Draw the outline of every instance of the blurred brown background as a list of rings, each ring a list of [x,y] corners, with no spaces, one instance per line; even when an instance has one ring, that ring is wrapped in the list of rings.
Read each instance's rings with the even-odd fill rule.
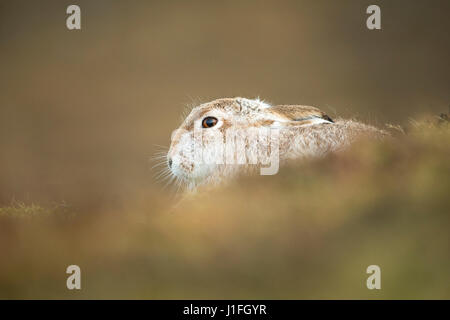
[[[154,178],[149,158],[160,149],[156,145],[169,145],[170,134],[178,125],[185,106],[222,97],[259,97],[275,104],[304,104],[318,106],[335,116],[355,117],[378,126],[388,122],[403,124],[422,115],[435,115],[447,111],[450,100],[449,0],[417,1],[314,0],[309,1],[42,1],[0,0],[0,203],[7,215],[48,214],[55,204],[77,214],[73,221],[0,221],[0,298],[106,298],[406,298],[449,298],[449,166],[448,136],[413,138],[390,147],[357,148],[355,154],[281,172],[269,180],[257,176],[183,205],[173,202],[172,191]],[[379,294],[365,289],[365,268],[373,263],[383,266],[383,291]],[[82,292],[69,292],[65,287],[65,268],[70,264],[80,264],[84,276]],[[366,7],[372,3],[381,6],[382,31],[371,31],[366,28]],[[66,30],[66,7],[75,3],[81,7],[82,31]],[[42,207],[17,208],[16,203],[41,204]]]
[[[72,1],[15,1],[0,0],[0,201],[7,204],[12,198],[25,199],[84,201],[119,195],[138,187],[153,183],[147,160],[155,151],[155,144],[168,145],[171,131],[180,124],[180,115],[185,105],[230,96],[260,97],[276,104],[291,103],[315,105],[342,116],[355,116],[375,124],[402,123],[419,113],[437,113],[445,110],[450,102],[450,78],[449,1],[377,1],[382,11],[382,31],[369,31],[365,26],[367,6],[374,1],[114,1],[77,1],[82,10],[82,31],[66,30],[66,8]]]

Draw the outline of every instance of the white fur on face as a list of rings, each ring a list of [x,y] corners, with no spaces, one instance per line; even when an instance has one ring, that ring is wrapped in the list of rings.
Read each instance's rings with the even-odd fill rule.
[[[168,157],[172,160],[171,172],[177,177],[189,184],[193,183],[196,184],[209,177],[217,170],[217,167],[222,165],[226,162],[225,148],[223,148],[225,136],[219,130],[225,120],[232,124],[232,127],[236,129],[248,128],[250,124],[251,120],[256,120],[260,118],[259,111],[270,107],[270,105],[258,99],[253,100],[244,98],[235,98],[229,105],[222,109],[211,108],[211,110],[202,114],[201,119],[192,119],[199,111],[210,108],[210,103],[205,104],[193,109],[186,119],[183,125],[187,126],[191,122],[193,122],[193,130],[188,131],[181,129],[176,130],[172,136],[172,144],[168,153]],[[206,129],[201,127],[201,120],[209,116],[216,117],[218,120],[217,126]],[[234,114],[233,109],[236,105],[239,106],[240,111],[238,115]]]
[[[195,184],[203,180],[214,171],[216,166],[214,161],[205,162],[204,158],[214,158],[214,146],[216,145],[213,135],[215,133],[220,133],[219,129],[222,124],[223,114],[212,111],[207,114],[203,115],[201,119],[196,119],[193,123],[193,130],[189,131],[181,129],[178,129],[174,132],[171,146],[168,155],[172,161],[171,172],[177,177],[181,179],[188,184],[194,183]],[[213,116],[219,119],[217,126],[206,130],[201,127],[201,120],[208,116]]]
[[[210,173],[214,170],[214,163],[205,163],[202,159],[203,153],[208,151],[208,145],[203,146],[202,136],[197,132],[201,130],[196,129],[195,132],[186,131],[178,134],[178,141],[175,146],[172,146],[169,151],[169,155],[172,160],[171,172],[177,177],[188,183],[191,182],[197,182],[202,180]]]

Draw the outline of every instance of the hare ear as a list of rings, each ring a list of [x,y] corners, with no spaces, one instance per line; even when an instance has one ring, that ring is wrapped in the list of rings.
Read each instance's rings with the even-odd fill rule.
[[[334,121],[326,114],[317,108],[309,106],[289,105],[279,105],[264,110],[268,119],[266,120],[273,120],[272,126],[305,126],[323,123],[333,123]]]

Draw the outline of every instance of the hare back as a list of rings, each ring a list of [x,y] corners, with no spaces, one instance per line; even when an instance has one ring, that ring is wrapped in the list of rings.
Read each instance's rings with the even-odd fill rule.
[[[387,136],[386,132],[375,127],[351,120],[338,119],[333,123],[326,123],[303,127],[302,126],[289,128],[280,132],[280,154],[281,158],[290,159],[305,156],[322,156],[329,152],[336,151],[346,147],[358,139],[363,138],[374,138],[378,139]]]

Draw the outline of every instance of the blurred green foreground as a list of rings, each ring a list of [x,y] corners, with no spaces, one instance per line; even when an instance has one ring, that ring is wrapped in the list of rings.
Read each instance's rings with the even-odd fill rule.
[[[344,152],[316,161],[306,161],[281,168],[277,175],[244,177],[227,186],[185,197],[175,196],[173,191],[156,187],[143,190],[113,206],[98,207],[87,213],[70,205],[41,206],[14,202],[0,210],[0,298],[50,298],[225,299],[320,299],[413,298],[450,299],[450,131],[446,123],[437,128],[422,122],[413,125],[406,135],[399,133],[393,140],[382,143],[365,141]],[[69,291],[66,287],[66,267],[72,264],[80,265],[82,274],[82,290]],[[373,264],[381,266],[381,290],[367,290],[366,285],[366,268]]]

